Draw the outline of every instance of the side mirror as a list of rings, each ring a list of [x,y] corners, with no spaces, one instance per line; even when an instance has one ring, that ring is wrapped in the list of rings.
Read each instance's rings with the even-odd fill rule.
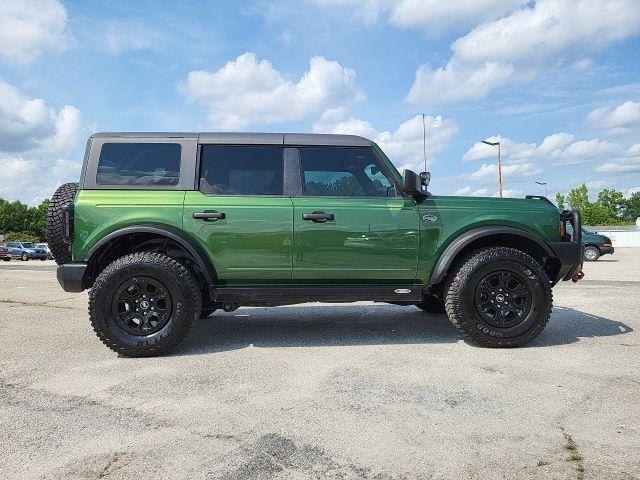
[[[421,186],[422,185],[420,177],[414,172],[410,170],[405,169],[403,173],[403,183],[402,190],[403,192],[417,200],[427,197]]]
[[[429,186],[431,178],[431,173],[429,172],[421,172],[419,175],[421,183],[421,185],[425,187],[425,189]]]

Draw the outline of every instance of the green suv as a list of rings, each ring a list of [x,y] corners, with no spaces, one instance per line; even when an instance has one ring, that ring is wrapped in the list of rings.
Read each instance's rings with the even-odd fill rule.
[[[589,261],[596,261],[603,255],[614,254],[614,248],[611,239],[607,236],[592,232],[582,228],[581,232],[582,240],[584,247],[584,260]],[[571,225],[567,225],[567,232],[570,234],[574,233],[573,232]]]
[[[560,211],[546,198],[508,199],[437,196],[425,191],[431,175],[405,170],[401,175],[375,142],[357,136],[301,134],[187,133],[103,133],[90,136],[79,183],[63,184],[53,196],[47,218],[47,240],[58,265],[57,277],[65,292],[89,290],[89,316],[96,334],[108,347],[126,356],[148,356],[166,353],[185,337],[195,321],[220,309],[231,311],[241,306],[273,306],[314,301],[334,302],[375,301],[418,307],[427,312],[445,313],[462,334],[476,344],[492,347],[512,347],[525,344],[538,335],[548,321],[552,306],[551,287],[561,280],[581,278],[583,247],[579,237],[566,234],[566,223],[581,232],[580,215],[575,211]]]

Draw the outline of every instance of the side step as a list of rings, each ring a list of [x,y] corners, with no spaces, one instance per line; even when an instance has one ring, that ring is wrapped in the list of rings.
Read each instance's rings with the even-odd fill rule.
[[[219,287],[214,290],[212,297],[215,302],[224,303],[236,303],[244,305],[254,303],[269,303],[282,304],[308,302],[343,302],[366,301],[397,302],[405,302],[409,303],[422,301],[423,286],[419,284],[407,285],[367,286],[338,285],[324,286],[320,285],[299,287],[294,286],[278,287]]]

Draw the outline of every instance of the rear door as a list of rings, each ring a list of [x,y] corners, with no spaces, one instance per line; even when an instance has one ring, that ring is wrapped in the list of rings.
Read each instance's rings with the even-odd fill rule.
[[[395,182],[388,170],[370,147],[347,147],[316,146],[299,148],[302,196],[293,198],[294,240],[293,279],[295,283],[354,283],[385,284],[414,283],[416,277],[419,221],[417,207],[414,200],[397,196]]]
[[[282,145],[211,145],[201,146],[199,173],[199,190],[186,192],[184,208],[183,228],[199,241],[210,257],[216,271],[220,285],[258,285],[291,283],[293,214],[292,200],[284,194],[283,179],[283,157],[284,149]]]

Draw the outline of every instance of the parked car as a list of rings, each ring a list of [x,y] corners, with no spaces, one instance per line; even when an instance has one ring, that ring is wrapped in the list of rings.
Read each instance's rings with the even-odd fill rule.
[[[582,244],[585,246],[584,251],[584,259],[587,261],[596,261],[603,255],[614,254],[614,248],[611,239],[607,236],[595,233],[582,228]],[[567,225],[567,232],[570,234],[574,234],[571,226]]]
[[[13,258],[18,258],[24,261],[31,259],[39,259],[43,261],[47,259],[47,254],[46,250],[36,247],[35,243],[29,242],[6,242],[6,245],[9,249]]]
[[[1,259],[5,261],[10,261],[12,257],[11,252],[8,247],[4,245],[0,245],[0,259]]]
[[[126,356],[150,356],[168,352],[182,340],[196,320],[220,309],[231,311],[241,306],[271,306],[314,301],[345,302],[368,300],[417,307],[428,312],[445,312],[463,336],[482,347],[515,347],[532,341],[546,326],[552,310],[552,287],[560,281],[582,279],[583,248],[578,234],[572,239],[562,232],[568,221],[578,231],[582,228],[578,211],[560,211],[547,198],[510,199],[437,196],[426,191],[431,175],[407,170],[401,175],[381,149],[369,139],[348,135],[196,133],[92,134],[86,150],[80,183],[62,184],[53,196],[47,214],[47,240],[58,265],[57,278],[65,291],[78,292],[89,288],[89,318],[99,339],[112,350]]]
[[[40,244],[36,244],[36,248],[45,250],[47,253],[47,259],[53,259],[53,255],[52,254],[47,243],[38,243]]]

